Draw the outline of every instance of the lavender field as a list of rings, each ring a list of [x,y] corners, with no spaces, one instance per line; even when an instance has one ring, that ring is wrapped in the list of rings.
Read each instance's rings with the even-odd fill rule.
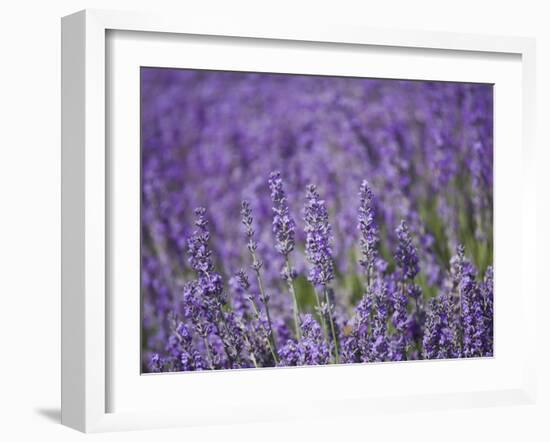
[[[390,80],[149,68],[141,68],[141,144],[142,178],[141,228],[142,372],[160,372],[480,357],[493,356],[493,87],[485,84]]]

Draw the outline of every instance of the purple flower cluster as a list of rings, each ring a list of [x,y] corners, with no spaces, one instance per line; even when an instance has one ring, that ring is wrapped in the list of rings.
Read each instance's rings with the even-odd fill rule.
[[[322,335],[321,328],[311,314],[305,314],[301,316],[300,326],[302,331],[302,336],[298,341],[288,340],[286,344],[282,347],[280,353],[282,366],[319,365],[324,365],[329,363],[329,352],[327,344]]]
[[[419,271],[419,261],[416,249],[412,241],[408,227],[405,221],[401,221],[400,226],[396,229],[396,233],[398,241],[397,249],[394,258],[396,264],[400,269],[402,273],[402,277],[405,279],[414,279]]]
[[[144,372],[157,372],[353,363],[493,356],[492,120],[492,87],[488,85],[143,68],[141,75],[142,99],[142,218],[141,222],[142,368]]]
[[[358,220],[358,228],[360,232],[360,245],[362,257],[359,261],[365,272],[369,286],[374,273],[376,261],[378,254],[377,247],[378,249],[379,235],[375,220],[375,215],[373,197],[373,193],[368,183],[365,179],[361,185],[359,194],[360,198],[360,202]]]
[[[326,287],[334,278],[334,269],[332,257],[332,252],[330,243],[332,239],[331,234],[331,227],[328,221],[328,215],[325,203],[320,197],[315,185],[308,185],[307,190],[305,211],[306,253],[307,258],[311,265],[311,269],[308,276],[308,280],[316,286],[321,286]]]
[[[441,292],[438,296],[431,299],[424,337],[424,356],[428,359],[440,358],[493,356],[493,274],[492,267],[487,267],[483,280],[478,282],[476,267],[465,258],[464,247],[458,246],[456,255],[452,259],[453,270],[452,275],[453,283],[450,290],[446,292]]]
[[[271,192],[271,196],[273,203],[273,219],[272,224],[276,242],[276,248],[280,253],[286,257],[293,251],[295,243],[295,223],[289,212],[289,208],[287,203],[280,172],[274,172],[270,174],[269,185]]]

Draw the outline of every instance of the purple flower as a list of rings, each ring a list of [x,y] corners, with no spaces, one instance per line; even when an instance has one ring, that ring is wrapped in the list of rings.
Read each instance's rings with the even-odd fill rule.
[[[282,277],[286,282],[292,298],[293,306],[293,315],[296,337],[300,340],[301,334],[298,315],[299,311],[297,297],[294,285],[294,280],[296,277],[296,271],[291,265],[289,255],[295,247],[295,224],[289,209],[279,172],[272,172],[268,181],[271,192],[272,206],[273,215],[272,228],[276,241],[276,249],[283,255],[285,263],[281,273]]]
[[[423,357],[426,359],[441,359],[457,357],[453,327],[454,316],[450,297],[446,293],[430,299],[423,339]]]
[[[493,325],[494,321],[493,318],[494,314],[493,305],[493,266],[488,266],[485,272],[484,279],[482,285],[483,305],[484,327],[483,337],[484,339],[484,345],[483,356],[493,356]]]
[[[250,283],[248,277],[242,268],[235,276],[236,280],[243,291],[247,292],[250,288]]]
[[[463,246],[458,246],[456,255],[451,260],[451,274],[458,299],[457,303],[458,317],[457,334],[459,335],[458,344],[460,351],[460,356],[465,357],[479,357],[484,355],[488,347],[492,347],[492,328],[488,334],[486,326],[488,318],[486,315],[486,307],[492,302],[486,303],[484,297],[484,287],[476,279],[477,271],[474,265],[465,257],[465,250]],[[489,270],[488,281],[491,281],[491,270]],[[489,293],[488,298],[493,297]]]
[[[172,318],[172,333],[168,341],[167,351],[170,356],[171,364],[174,371],[185,371],[200,370],[207,368],[200,354],[193,343],[193,337],[187,325],[180,321],[178,322],[176,318]]]
[[[311,267],[308,278],[312,284],[325,287],[334,279],[334,270],[332,257],[331,242],[332,238],[331,229],[328,219],[328,215],[325,203],[320,197],[314,185],[308,185],[307,190],[305,211],[306,255],[311,265]]]
[[[210,234],[208,230],[208,222],[205,217],[206,209],[202,208],[197,208],[195,211],[195,223],[196,229],[188,242],[188,257],[189,263],[193,269],[202,275],[208,275],[213,269],[213,265],[211,256],[211,252],[208,247],[208,243],[210,238]]]
[[[404,290],[400,289],[394,283],[391,298],[393,309],[393,313],[391,317],[393,327],[395,331],[390,342],[390,356],[391,360],[398,361],[405,360],[410,347],[411,341],[409,334],[411,319],[407,309],[409,300]]]
[[[158,353],[153,353],[148,364],[150,372],[155,373],[162,372],[164,367],[164,362],[160,357]]]
[[[262,261],[258,259],[256,252],[257,247],[257,243],[254,237],[253,220],[252,213],[248,201],[243,201],[241,205],[241,219],[242,223],[245,227],[245,231],[247,239],[247,246],[252,258],[252,264],[251,266],[255,273],[260,297],[262,303],[265,310],[267,339],[274,362],[277,363],[278,359],[278,353],[276,341],[273,333],[273,329],[269,307],[268,305],[270,297],[264,286],[260,271],[262,267]],[[244,290],[248,290],[250,285],[246,276],[242,270],[236,275]],[[256,307],[258,316],[261,308]],[[255,306],[254,301],[252,301]]]
[[[310,314],[303,314],[300,318],[300,325],[302,332],[302,337],[297,342],[290,340],[281,348],[280,353],[281,360],[280,364],[284,366],[317,365],[323,365],[328,363],[330,354],[327,345],[322,336],[321,327]]]
[[[233,313],[224,311],[224,307],[227,301],[223,288],[223,281],[221,275],[214,271],[211,252],[208,246],[210,235],[208,228],[208,223],[205,217],[205,209],[200,208],[195,210],[196,219],[195,224],[197,228],[189,240],[188,245],[189,261],[192,267],[197,273],[197,279],[195,284],[188,284],[184,293],[187,308],[198,334],[203,337],[204,344],[210,356],[211,362],[217,360],[219,364],[233,368],[239,367],[243,365],[241,354],[244,343],[238,327],[234,320]],[[225,354],[225,361],[220,350],[212,346],[210,341],[211,337],[219,339]]]
[[[377,248],[379,240],[378,230],[375,221],[373,198],[373,193],[368,183],[365,179],[361,185],[359,194],[360,196],[360,201],[358,221],[358,228],[360,232],[360,244],[362,257],[359,261],[365,272],[369,286],[374,273],[378,252]]]
[[[271,192],[272,206],[273,215],[272,228],[275,237],[277,250],[284,256],[288,256],[295,246],[295,223],[290,213],[281,177],[280,172],[272,172],[268,181]]]
[[[260,270],[263,264],[262,261],[257,258],[256,251],[258,246],[257,242],[254,237],[255,233],[253,226],[253,219],[249,201],[243,200],[241,206],[241,221],[245,228],[245,232],[247,240],[247,247],[249,251],[253,258],[252,268],[256,271]]]
[[[324,296],[324,301],[320,300],[319,294],[315,291],[318,312],[322,321],[326,339],[328,340],[329,328],[332,339],[332,345],[334,352],[334,360],[339,363],[339,344],[332,313],[333,305],[330,299],[328,285],[334,278],[334,270],[331,245],[332,238],[331,227],[328,221],[328,215],[325,203],[320,197],[315,185],[308,185],[307,189],[304,215],[306,238],[306,256],[311,265],[308,280],[315,286],[321,286]]]
[[[484,345],[483,341],[484,323],[484,306],[481,289],[475,278],[476,276],[476,271],[473,265],[465,259],[464,251],[464,247],[459,247],[458,251],[460,275],[460,280],[459,284],[462,330],[462,356],[467,357],[483,356]]]
[[[403,219],[396,231],[398,243],[394,258],[397,265],[401,270],[404,279],[413,279],[419,273],[419,261],[415,246],[413,244],[408,227],[405,221]]]
[[[222,306],[226,303],[226,299],[223,289],[223,283],[221,275],[214,271],[212,257],[212,253],[208,245],[210,234],[208,230],[208,222],[205,216],[206,212],[204,208],[199,208],[195,210],[196,219],[195,223],[196,229],[188,242],[188,259],[191,266],[197,273],[197,288],[202,299],[203,307],[216,317],[221,310]]]
[[[368,295],[365,295],[356,307],[352,333],[353,339],[348,342],[348,353],[353,354],[353,358],[358,362],[366,362],[370,361],[370,327],[372,311],[372,297]],[[354,350],[351,349],[352,343],[355,348]]]
[[[358,304],[355,310],[355,315],[350,325],[351,329],[347,337],[344,338],[342,346],[344,355],[343,360],[347,362],[362,362],[385,361],[390,357],[390,352],[389,338],[387,328],[389,317],[390,298],[387,285],[382,278],[377,278]]]
[[[389,306],[390,300],[387,286],[383,280],[380,277],[376,282],[373,291],[373,314],[371,335],[370,342],[370,359],[374,361],[384,361],[388,359],[389,355],[389,347],[388,342],[387,327],[389,316]]]

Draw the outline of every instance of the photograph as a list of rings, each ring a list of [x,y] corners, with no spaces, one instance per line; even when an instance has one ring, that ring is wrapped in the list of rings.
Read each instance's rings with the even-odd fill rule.
[[[550,442],[550,344],[548,274],[550,242],[550,129],[550,25],[543,2],[487,2],[464,0],[452,8],[434,0],[371,2],[342,0],[337,2],[214,0],[194,2],[116,0],[54,1],[21,0],[3,3],[1,91],[3,157],[0,166],[2,218],[2,353],[0,442],[146,442],[166,440],[208,442],[359,442],[366,440],[421,442]]]
[[[225,71],[141,66],[140,71],[141,213],[140,227],[141,373],[155,373],[373,363],[493,357],[493,84],[421,80],[342,77],[323,75]]]

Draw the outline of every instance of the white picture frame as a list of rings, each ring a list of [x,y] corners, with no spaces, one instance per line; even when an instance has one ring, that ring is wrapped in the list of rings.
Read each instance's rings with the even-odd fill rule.
[[[484,54],[508,54],[520,57],[521,70],[521,133],[521,219],[520,259],[521,265],[521,298],[518,306],[522,313],[518,318],[525,347],[518,354],[522,375],[501,388],[481,389],[453,393],[432,391],[426,394],[391,395],[385,396],[330,397],[329,400],[339,400],[338,413],[363,414],[375,409],[383,409],[390,412],[417,409],[479,406],[533,402],[535,394],[534,337],[536,324],[526,318],[536,316],[536,292],[526,256],[534,253],[536,245],[534,222],[535,188],[533,157],[534,146],[535,44],[533,39],[524,38],[350,28],[341,26],[293,25],[233,21],[218,23],[204,18],[156,16],[145,14],[92,10],[87,10],[62,18],[62,349],[62,423],[85,432],[266,420],[294,417],[322,416],[326,412],[321,405],[312,409],[276,405],[262,411],[253,403],[234,403],[248,412],[244,418],[230,412],[224,413],[199,407],[194,411],[173,408],[154,410],[111,411],[108,396],[113,387],[109,377],[112,355],[107,329],[112,320],[108,295],[109,282],[108,257],[112,231],[106,227],[113,200],[109,194],[106,120],[109,115],[107,73],[109,51],[106,39],[109,32],[150,32],[175,35],[216,36],[222,38],[242,38],[292,42],[327,43],[384,48],[425,49],[447,52],[467,52],[483,58]],[[225,373],[212,373],[218,385]],[[340,370],[340,367],[322,367],[314,370]],[[246,371],[237,375],[246,381]],[[390,369],[386,366],[378,366],[378,371]],[[258,383],[270,375],[264,373]],[[294,376],[287,369],[285,377]],[[208,385],[207,376],[200,380]]]

